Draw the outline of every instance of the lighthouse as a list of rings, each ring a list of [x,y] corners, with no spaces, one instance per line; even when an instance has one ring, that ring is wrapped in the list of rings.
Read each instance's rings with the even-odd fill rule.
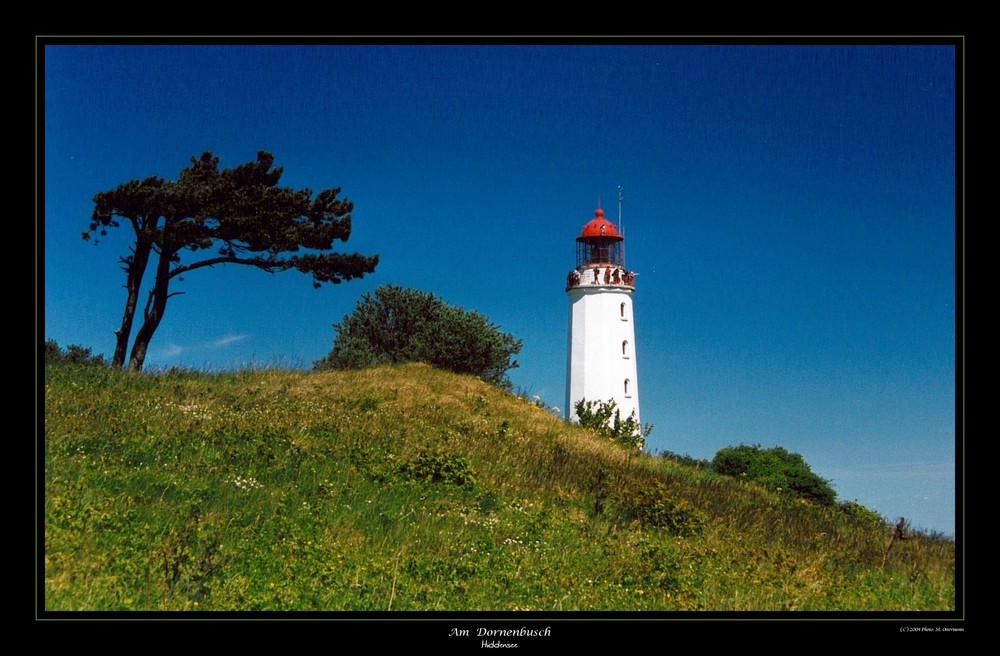
[[[593,218],[583,226],[581,233],[576,239],[576,267],[568,274],[566,290],[569,300],[566,412],[569,418],[576,420],[575,404],[580,400],[605,402],[614,399],[623,419],[635,412],[635,419],[639,422],[639,404],[633,307],[634,273],[625,268],[623,238],[613,223],[604,218],[604,212],[598,207]]]

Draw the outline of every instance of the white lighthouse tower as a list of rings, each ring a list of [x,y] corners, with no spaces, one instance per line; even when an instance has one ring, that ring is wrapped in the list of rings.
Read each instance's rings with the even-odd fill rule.
[[[625,268],[622,237],[613,223],[606,220],[599,206],[594,218],[584,225],[581,234],[576,239],[576,267],[568,275],[566,291],[570,301],[567,373],[566,413],[569,418],[576,420],[575,404],[580,400],[607,402],[610,398],[615,401],[623,419],[635,412],[635,419],[640,421],[633,307],[634,273]]]

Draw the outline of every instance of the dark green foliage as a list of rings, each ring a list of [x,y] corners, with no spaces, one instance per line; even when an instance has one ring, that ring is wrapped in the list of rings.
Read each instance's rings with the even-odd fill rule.
[[[686,561],[680,554],[668,546],[660,544],[649,544],[636,550],[640,551],[638,562],[632,573],[634,577],[635,584],[653,586],[669,591],[677,591],[683,586],[683,571],[686,565],[689,572],[694,564]]]
[[[476,479],[470,466],[464,457],[455,455],[422,451],[415,460],[406,463],[400,467],[400,474],[403,478],[447,485],[474,487],[476,483]]]
[[[332,249],[334,240],[346,241],[351,233],[352,202],[336,198],[341,189],[325,189],[314,197],[311,190],[277,186],[283,169],[273,167],[273,155],[260,150],[256,160],[231,169],[218,169],[219,159],[207,151],[199,158],[191,158],[191,165],[181,171],[176,181],[153,177],[128,182],[94,196],[95,206],[84,241],[119,226],[124,218],[136,233],[130,255],[118,259],[126,275],[127,299],[111,365],[122,368],[139,300],[139,292],[147,266],[153,261],[154,279],[129,359],[129,370],[141,370],[149,342],[163,317],[167,299],[180,292],[169,292],[170,282],[194,270],[221,264],[244,264],[272,273],[292,269],[311,274],[315,288],[328,281],[335,284],[373,272],[378,257],[338,253],[298,253],[301,249],[324,251]]]
[[[493,491],[486,491],[480,495],[478,505],[479,512],[485,515],[495,512],[501,508],[501,498],[499,494]]]
[[[574,406],[577,418],[581,426],[592,429],[602,436],[628,449],[642,450],[646,439],[654,427],[650,424],[641,425],[636,418],[634,410],[629,417],[622,419],[620,410],[613,398],[606,402],[592,401],[581,399]]]
[[[712,469],[717,473],[737,477],[744,477],[759,483],[769,488],[792,494],[825,505],[834,505],[836,494],[827,481],[814,474],[801,455],[777,446],[769,449],[764,449],[759,445],[741,445],[737,447],[727,447],[717,452],[712,462]]]
[[[660,458],[669,459],[684,465],[701,469],[711,469],[712,465],[710,461],[695,458],[687,454],[681,455],[668,450],[664,450],[659,453]]]
[[[705,516],[682,499],[679,500],[670,495],[665,485],[660,480],[647,485],[623,485],[616,490],[612,501],[623,519],[638,521],[642,526],[654,528],[663,528],[677,535],[688,536],[700,534],[704,528]]]
[[[223,532],[219,527],[199,516],[198,504],[192,504],[188,516],[180,528],[172,526],[168,529],[159,547],[153,550],[150,560],[152,565],[149,575],[161,579],[170,596],[184,597],[202,602],[211,592],[212,582],[224,569],[224,559],[220,553]]]
[[[92,355],[92,350],[78,345],[69,345],[64,352],[55,341],[50,339],[45,341],[44,348],[44,360],[45,364],[60,364],[93,365],[102,366],[107,364],[102,355]]]
[[[458,373],[473,374],[492,384],[505,385],[507,371],[519,365],[512,359],[521,349],[522,341],[502,332],[483,315],[447,304],[430,293],[389,285],[376,288],[375,295],[365,294],[352,314],[345,316],[341,323],[334,326],[336,333],[331,353],[314,363],[316,369],[356,369],[391,363],[422,362]]]
[[[847,501],[839,504],[839,508],[847,515],[864,523],[876,526],[883,527],[888,525],[887,519],[880,514],[855,501]]]

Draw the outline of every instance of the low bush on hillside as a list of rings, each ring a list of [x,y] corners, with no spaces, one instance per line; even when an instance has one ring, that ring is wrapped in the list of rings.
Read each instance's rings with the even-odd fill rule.
[[[711,461],[698,459],[686,454],[681,455],[667,450],[661,450],[658,455],[662,458],[667,460],[671,460],[680,464],[699,469],[709,470],[713,467]]]
[[[712,469],[717,473],[735,477],[743,477],[761,484],[771,489],[811,500],[822,505],[831,505],[835,503],[836,495],[829,482],[813,473],[801,455],[777,446],[769,449],[764,449],[759,445],[741,445],[737,447],[727,447],[717,452],[712,462]]]
[[[98,366],[107,365],[107,363],[101,355],[96,355],[92,354],[92,349],[73,344],[68,346],[65,350],[60,347],[55,340],[49,339],[44,343],[44,360],[45,364],[57,365],[64,364]]]
[[[476,480],[471,467],[465,458],[460,456],[426,451],[421,451],[415,460],[405,463],[400,469],[400,475],[406,479],[422,481],[447,485],[474,487]]]
[[[582,400],[577,401],[574,407],[579,424],[585,428],[593,430],[603,437],[627,449],[643,450],[646,438],[651,434],[653,427],[650,423],[643,425],[638,422],[634,409],[631,415],[623,419],[615,401],[611,398],[607,402]]]
[[[701,533],[705,524],[705,515],[684,500],[675,498],[661,481],[643,487],[631,486],[622,486],[617,489],[613,497],[613,502],[625,519],[637,521],[641,526],[652,528],[663,528],[676,535],[683,536],[692,536]]]
[[[863,523],[874,526],[881,527],[888,525],[887,519],[880,514],[854,501],[847,501],[839,504],[839,507],[846,515]]]

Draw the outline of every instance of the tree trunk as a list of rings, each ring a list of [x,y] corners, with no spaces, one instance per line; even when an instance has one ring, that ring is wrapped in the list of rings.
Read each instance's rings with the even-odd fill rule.
[[[138,372],[142,370],[149,343],[163,316],[166,303],[166,284],[162,293],[157,288],[152,293],[152,307],[146,315],[142,325],[136,335],[129,360],[128,370],[132,372]]]
[[[132,372],[138,372],[142,370],[148,347],[150,341],[164,315],[168,295],[170,258],[172,252],[168,242],[161,247],[157,267],[154,287],[150,294],[150,298],[144,311],[144,321],[137,334],[134,342],[129,360],[128,370]]]
[[[151,249],[151,243],[137,240],[132,259],[126,266],[127,278],[127,299],[120,330],[115,331],[117,343],[111,363],[113,367],[122,368],[124,364],[142,280],[148,261]]]

